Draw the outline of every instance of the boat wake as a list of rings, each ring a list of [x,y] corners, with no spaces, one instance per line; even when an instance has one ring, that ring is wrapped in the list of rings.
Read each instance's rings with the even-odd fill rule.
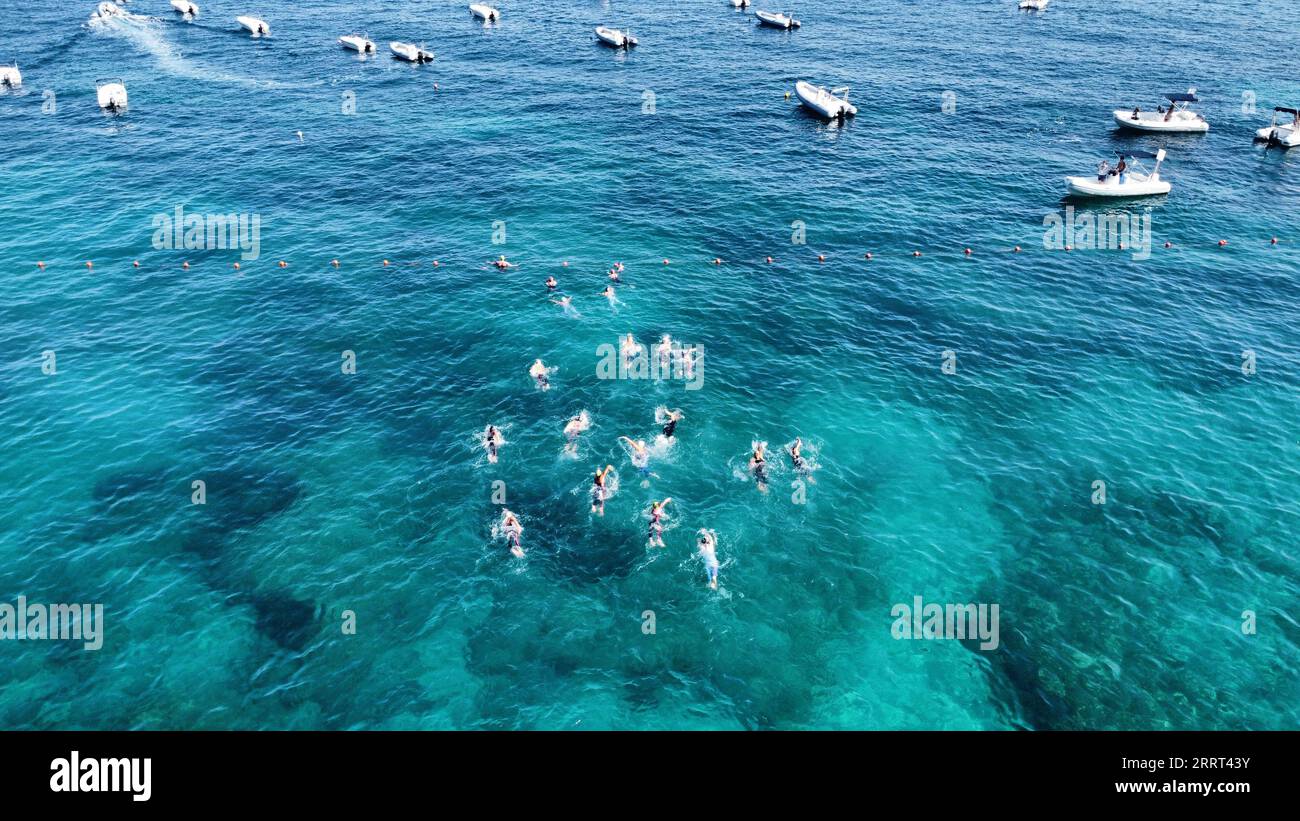
[[[124,12],[108,17],[92,17],[85,26],[96,35],[119,38],[128,42],[138,50],[152,57],[163,71],[178,77],[224,83],[234,83],[266,88],[299,88],[324,84],[321,80],[305,83],[293,83],[251,78],[223,72],[185,58],[177,47],[167,39],[163,29],[164,22],[158,18]]]

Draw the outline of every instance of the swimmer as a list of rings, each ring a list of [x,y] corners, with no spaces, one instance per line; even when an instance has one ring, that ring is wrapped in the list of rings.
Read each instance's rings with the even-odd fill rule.
[[[529,370],[529,374],[535,381],[539,389],[545,391],[549,389],[549,375],[554,369],[546,366],[539,357],[532,365]]]
[[[618,269],[611,269],[607,275],[610,280],[614,283],[621,283],[620,273]]]
[[[607,464],[604,469],[596,472],[593,477],[592,498],[592,512],[603,516],[604,512],[605,502],[607,497],[606,478],[612,469],[612,465]]]
[[[719,563],[716,555],[717,537],[714,531],[708,529],[700,528],[698,542],[699,554],[703,558],[711,589],[717,590]]]
[[[505,256],[501,255],[497,260],[492,261],[492,265],[500,270],[506,270],[518,267],[518,265],[508,262]]]
[[[755,442],[753,452],[749,462],[749,468],[755,478],[758,487],[761,492],[767,493],[767,483],[765,453],[765,443],[759,442]]]
[[[680,350],[681,360],[684,377],[688,380],[693,380],[697,364],[702,366],[703,356],[703,352],[701,348],[695,346],[691,346]]]
[[[670,411],[665,408],[660,408],[656,415],[663,424],[662,434],[666,438],[670,439],[674,438],[676,425],[684,417],[684,413],[679,409],[674,409]]]
[[[648,467],[649,451],[644,440],[633,440],[629,437],[620,435],[619,440],[627,443],[630,449],[630,456],[633,466],[637,468],[642,475],[648,475]]]
[[[670,335],[665,333],[661,338],[657,351],[661,370],[666,373],[670,367],[673,354],[673,342]]]
[[[498,460],[498,449],[505,442],[499,431],[493,425],[489,424],[486,429],[484,436],[484,444],[488,454],[488,462],[495,464]]]
[[[670,496],[661,501],[652,501],[649,510],[650,521],[648,547],[664,547],[662,521],[666,516],[664,509],[668,503],[672,501]]]
[[[520,540],[523,528],[514,514],[506,508],[502,510],[501,531],[506,537],[508,542],[511,546],[511,553],[518,558],[523,558],[525,554],[521,547]]]
[[[552,276],[548,276],[545,282],[545,286],[546,286],[548,290],[555,290],[558,285],[557,280]]]
[[[803,456],[801,451],[803,444],[801,437],[797,437],[794,441],[787,446],[793,467],[796,472],[809,477],[811,482],[811,473],[815,468]]]
[[[611,307],[617,306],[620,302],[612,285],[607,285],[605,289],[599,295],[606,297]]]
[[[630,331],[625,337],[620,340],[620,347],[627,366],[630,368],[641,353],[641,347]]]
[[[572,305],[572,296],[565,296],[558,300],[552,300],[553,303],[562,307],[567,316],[576,317],[574,318],[581,316]]]
[[[577,439],[580,433],[586,430],[590,427],[590,417],[585,409],[577,415],[569,419],[564,428],[564,433],[568,441],[565,447],[565,452],[571,454],[576,454],[577,448]]]

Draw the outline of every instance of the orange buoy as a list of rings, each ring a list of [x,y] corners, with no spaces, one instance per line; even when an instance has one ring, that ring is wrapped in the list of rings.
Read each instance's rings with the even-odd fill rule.
[[[919,250],[915,250],[911,253],[913,257],[919,257],[921,256],[921,252]]]
[[[439,267],[439,262],[438,260],[434,260],[433,263],[433,267]]]
[[[868,252],[864,254],[864,259],[870,260],[873,258],[871,253],[869,252]]]
[[[239,262],[235,262],[234,264],[233,262],[233,267],[235,270],[239,270],[241,266]]]
[[[1272,237],[1270,243],[1271,245],[1275,245],[1279,242],[1278,241],[1276,237]]]
[[[43,261],[39,261],[38,260],[37,265],[40,270],[44,270],[45,268],[45,264]]]
[[[819,254],[818,257],[819,262],[823,262],[825,261],[825,257],[823,254]]]
[[[1072,251],[1071,246],[1067,245],[1063,247],[1066,252]]]
[[[712,261],[714,265],[720,265],[721,261],[720,258],[716,258]]]
[[[133,267],[135,268],[139,268],[139,264],[138,260],[134,260],[136,261],[133,261]]]
[[[91,261],[86,261],[85,265],[88,269],[92,269],[93,267],[93,262]]]
[[[387,267],[389,264],[389,260],[385,258],[382,262],[383,266]]]
[[[1021,251],[1021,247],[1017,245],[1017,246],[1014,247],[1013,252],[1016,253],[1020,253]]]
[[[286,268],[288,267],[288,263],[284,260],[280,260],[279,263],[279,267],[282,268]]]
[[[1170,241],[1166,241],[1164,244],[1164,248],[1168,249],[1172,247],[1172,243]]]
[[[562,267],[568,267],[568,261],[566,260],[562,262]]]
[[[669,259],[664,257],[663,261],[663,265],[669,265],[670,263]]]
[[[968,256],[972,254],[972,252],[971,248],[967,247],[964,250],[964,254]]]
[[[187,260],[182,263],[182,267],[184,270],[188,270],[190,266]]]
[[[334,259],[332,260],[331,261],[331,265],[336,268],[339,268],[340,264],[338,259]]]
[[[767,263],[769,263],[769,264],[773,262],[773,258],[770,256],[765,257]]]
[[[1221,239],[1218,242],[1219,247],[1224,247],[1228,244],[1227,240]]]

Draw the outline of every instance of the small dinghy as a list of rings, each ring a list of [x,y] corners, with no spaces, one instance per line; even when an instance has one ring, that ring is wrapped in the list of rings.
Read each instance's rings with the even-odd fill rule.
[[[1165,94],[1169,104],[1168,108],[1160,107],[1154,112],[1144,112],[1135,107],[1132,111],[1122,110],[1113,110],[1114,121],[1121,127],[1134,130],[1153,132],[1180,132],[1203,133],[1208,131],[1209,125],[1202,115],[1190,109],[1190,105],[1199,101],[1193,88],[1184,93]]]
[[[1272,124],[1257,131],[1255,139],[1266,143],[1270,146],[1276,146],[1288,148],[1300,145],[1300,109],[1286,107],[1275,107]],[[1278,124],[1279,115],[1285,115],[1292,118],[1291,123]]]
[[[353,50],[363,54],[372,54],[376,52],[376,48],[374,43],[368,39],[359,35],[347,35],[339,38],[338,42],[345,48]]]
[[[801,23],[788,14],[780,13],[774,13],[758,10],[754,12],[761,26],[762,25],[787,30],[801,27]]]
[[[435,58],[433,52],[423,50],[413,44],[394,41],[389,43],[390,49],[396,58],[415,63],[423,63],[432,61]]]
[[[474,17],[484,20],[486,22],[492,22],[499,21],[500,17],[500,12],[494,7],[484,4],[470,4],[469,9]]]
[[[0,86],[7,86],[11,88],[19,88],[22,84],[22,78],[16,62],[13,66],[0,66]]]
[[[100,107],[114,113],[118,113],[126,109],[128,100],[127,93],[123,81],[119,78],[107,78],[96,81],[97,99]]]
[[[803,105],[825,118],[842,120],[847,116],[856,115],[857,109],[848,100],[849,87],[839,87],[829,91],[802,80],[796,83],[796,94]]]
[[[1051,0],[1021,0],[1018,7],[1022,10],[1027,10],[1040,11],[1045,10],[1048,6]]]
[[[198,6],[189,0],[170,0],[170,5],[176,12],[186,16],[192,17],[197,15],[199,11]]]
[[[107,19],[125,14],[124,10],[114,3],[105,1],[98,4],[96,11],[91,18]]]
[[[605,44],[616,48],[629,49],[638,45],[638,41],[628,33],[623,31],[611,28],[601,26],[595,28],[596,36]]]
[[[1120,152],[1118,164],[1112,168],[1107,161],[1102,161],[1095,176],[1066,176],[1067,189],[1070,195],[1086,197],[1137,197],[1167,194],[1172,189],[1170,184],[1159,177],[1160,166],[1166,155],[1166,151],[1162,149],[1155,153],[1135,150]],[[1155,164],[1150,172],[1145,171],[1138,159],[1155,159]]]
[[[270,32],[269,25],[265,21],[255,17],[247,16],[239,16],[235,19],[241,26],[249,31],[252,37],[269,36]]]

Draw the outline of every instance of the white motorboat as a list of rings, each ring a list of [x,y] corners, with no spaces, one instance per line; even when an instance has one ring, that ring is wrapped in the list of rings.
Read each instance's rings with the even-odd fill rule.
[[[1162,149],[1155,153],[1135,150],[1120,152],[1118,165],[1113,168],[1104,160],[1094,176],[1066,176],[1068,194],[1086,197],[1136,197],[1167,194],[1171,189],[1170,183],[1161,179],[1159,173],[1160,166],[1166,155],[1166,151]],[[1138,159],[1155,159],[1155,164],[1150,172],[1145,171]]]
[[[1275,107],[1272,124],[1257,131],[1255,139],[1273,145],[1288,148],[1300,145],[1300,109],[1286,107]],[[1290,123],[1279,124],[1279,115],[1286,115],[1292,118]]]
[[[374,54],[376,50],[375,44],[368,39],[359,35],[347,35],[339,38],[338,42],[345,48],[353,50],[363,54]]]
[[[98,80],[96,84],[98,105],[102,108],[115,113],[125,110],[128,103],[127,92],[123,82],[120,78],[108,78]]]
[[[627,32],[602,26],[595,27],[595,32],[598,38],[604,43],[610,46],[617,48],[629,49],[638,45],[638,41]]]
[[[492,22],[499,21],[500,17],[500,11],[493,7],[485,4],[470,4],[469,9],[474,17],[484,20],[486,22]]]
[[[801,80],[796,83],[796,94],[803,105],[825,118],[842,120],[847,116],[856,115],[858,109],[849,103],[848,98],[849,86],[828,90]]]
[[[255,17],[249,16],[237,16],[236,20],[241,26],[249,31],[252,37],[269,36],[270,34],[269,24],[265,21]]]
[[[11,88],[19,88],[22,84],[22,76],[16,63],[11,66],[0,66],[0,86],[7,86]]]
[[[1121,127],[1134,130],[1153,132],[1180,132],[1203,133],[1208,131],[1209,127],[1208,123],[1200,113],[1191,110],[1190,105],[1199,101],[1195,94],[1195,88],[1191,88],[1185,93],[1176,93],[1164,95],[1169,102],[1168,108],[1160,107],[1154,112],[1144,112],[1136,107],[1131,111],[1121,110],[1113,110],[1114,121]]]
[[[392,41],[389,45],[392,52],[395,57],[409,62],[420,63],[429,62],[434,59],[434,53],[429,51],[423,50],[413,44]]]
[[[1051,0],[1021,0],[1018,7],[1022,10],[1033,10],[1038,11],[1045,10],[1048,6]]]
[[[98,4],[96,11],[91,18],[106,19],[113,17],[124,15],[125,11],[115,3],[106,1]]]
[[[197,5],[189,0],[170,0],[171,7],[178,13],[192,17],[198,14],[199,10]]]
[[[739,9],[743,9],[748,8],[751,4],[751,0],[729,0],[729,3],[735,8]]]
[[[800,27],[801,23],[790,15],[783,13],[775,13],[758,10],[754,12],[760,24],[776,28],[788,30]]]

